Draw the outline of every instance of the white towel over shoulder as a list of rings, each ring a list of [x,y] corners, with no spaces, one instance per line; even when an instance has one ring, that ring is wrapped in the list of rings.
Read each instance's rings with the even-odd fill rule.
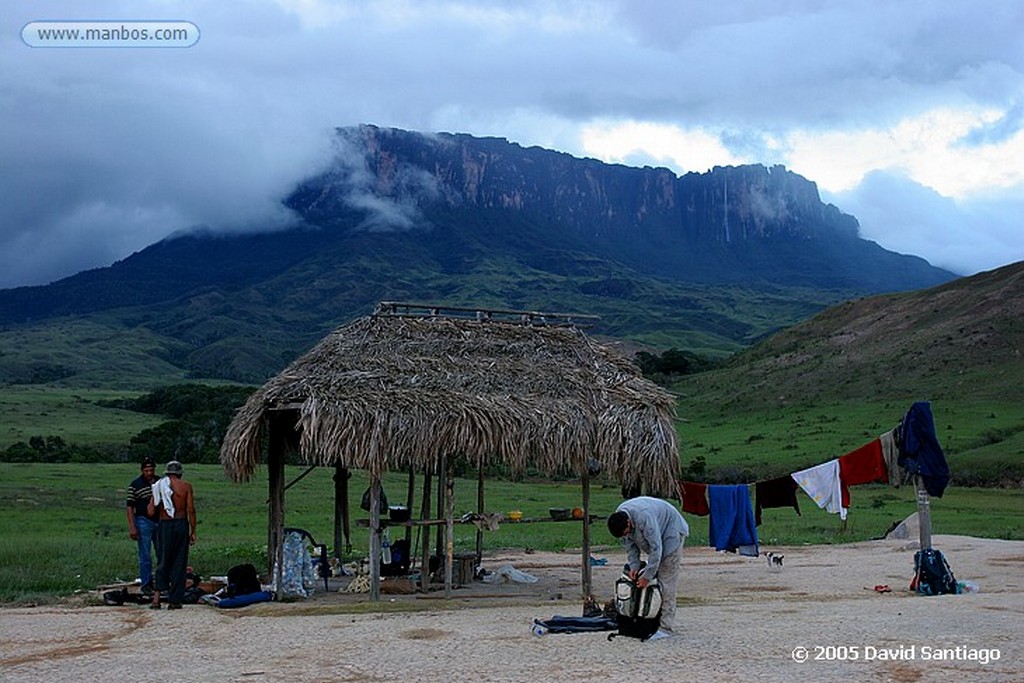
[[[171,486],[169,477],[163,477],[152,485],[152,493],[154,502],[158,506],[162,506],[168,515],[173,518],[175,513]]]

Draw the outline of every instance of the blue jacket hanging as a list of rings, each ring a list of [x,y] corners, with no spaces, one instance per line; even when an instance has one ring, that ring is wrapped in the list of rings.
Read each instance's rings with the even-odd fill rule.
[[[936,434],[934,422],[929,402],[915,402],[905,416],[900,425],[897,443],[899,452],[898,464],[911,473],[920,476],[929,495],[941,498],[950,478],[948,465]]]

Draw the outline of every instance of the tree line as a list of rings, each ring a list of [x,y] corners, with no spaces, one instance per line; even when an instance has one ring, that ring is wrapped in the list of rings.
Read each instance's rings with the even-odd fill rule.
[[[92,462],[138,462],[148,456],[160,463],[173,459],[194,463],[218,463],[221,444],[227,428],[236,411],[253,391],[254,387],[234,386],[216,387],[198,384],[184,384],[164,387],[133,399],[117,399],[100,403],[107,407],[165,416],[170,419],[156,426],[139,432],[126,444],[90,445],[70,443],[58,436],[33,436],[26,442],[18,442],[0,452],[0,461],[11,462],[85,463]]]
[[[225,432],[235,412],[255,389],[248,386],[211,386],[200,384],[179,384],[160,388],[136,398],[105,401],[99,404],[107,407],[165,416],[168,420],[133,436],[128,443],[99,445],[71,443],[58,436],[33,436],[26,442],[18,442],[0,452],[0,462],[88,463],[93,462],[138,462],[146,456],[162,463],[172,459],[195,463],[217,463]],[[673,347],[659,355],[643,351],[636,353],[635,361],[644,375],[656,383],[667,384],[679,376],[710,369],[716,362]]]

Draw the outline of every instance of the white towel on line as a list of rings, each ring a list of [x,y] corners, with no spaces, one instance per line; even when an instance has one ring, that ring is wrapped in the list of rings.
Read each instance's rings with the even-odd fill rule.
[[[831,513],[838,513],[841,519],[845,520],[847,516],[847,508],[842,507],[842,497],[839,462],[837,458],[820,465],[793,473],[791,476],[819,507]]]

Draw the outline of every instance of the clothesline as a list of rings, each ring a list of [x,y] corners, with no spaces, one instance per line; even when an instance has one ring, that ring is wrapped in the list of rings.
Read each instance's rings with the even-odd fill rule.
[[[761,524],[761,511],[767,508],[792,507],[800,515],[796,491],[800,488],[822,509],[846,519],[850,503],[849,486],[873,483],[886,483],[898,487],[901,469],[921,477],[928,494],[940,498],[949,480],[948,466],[937,438],[929,402],[918,402],[913,404],[895,428],[850,452],[821,464],[786,475],[749,484],[721,485],[684,481],[678,483],[683,512],[709,517],[709,544],[717,549],[756,557],[759,553],[756,527]],[[749,489],[752,484],[755,490],[755,502],[752,510]]]

